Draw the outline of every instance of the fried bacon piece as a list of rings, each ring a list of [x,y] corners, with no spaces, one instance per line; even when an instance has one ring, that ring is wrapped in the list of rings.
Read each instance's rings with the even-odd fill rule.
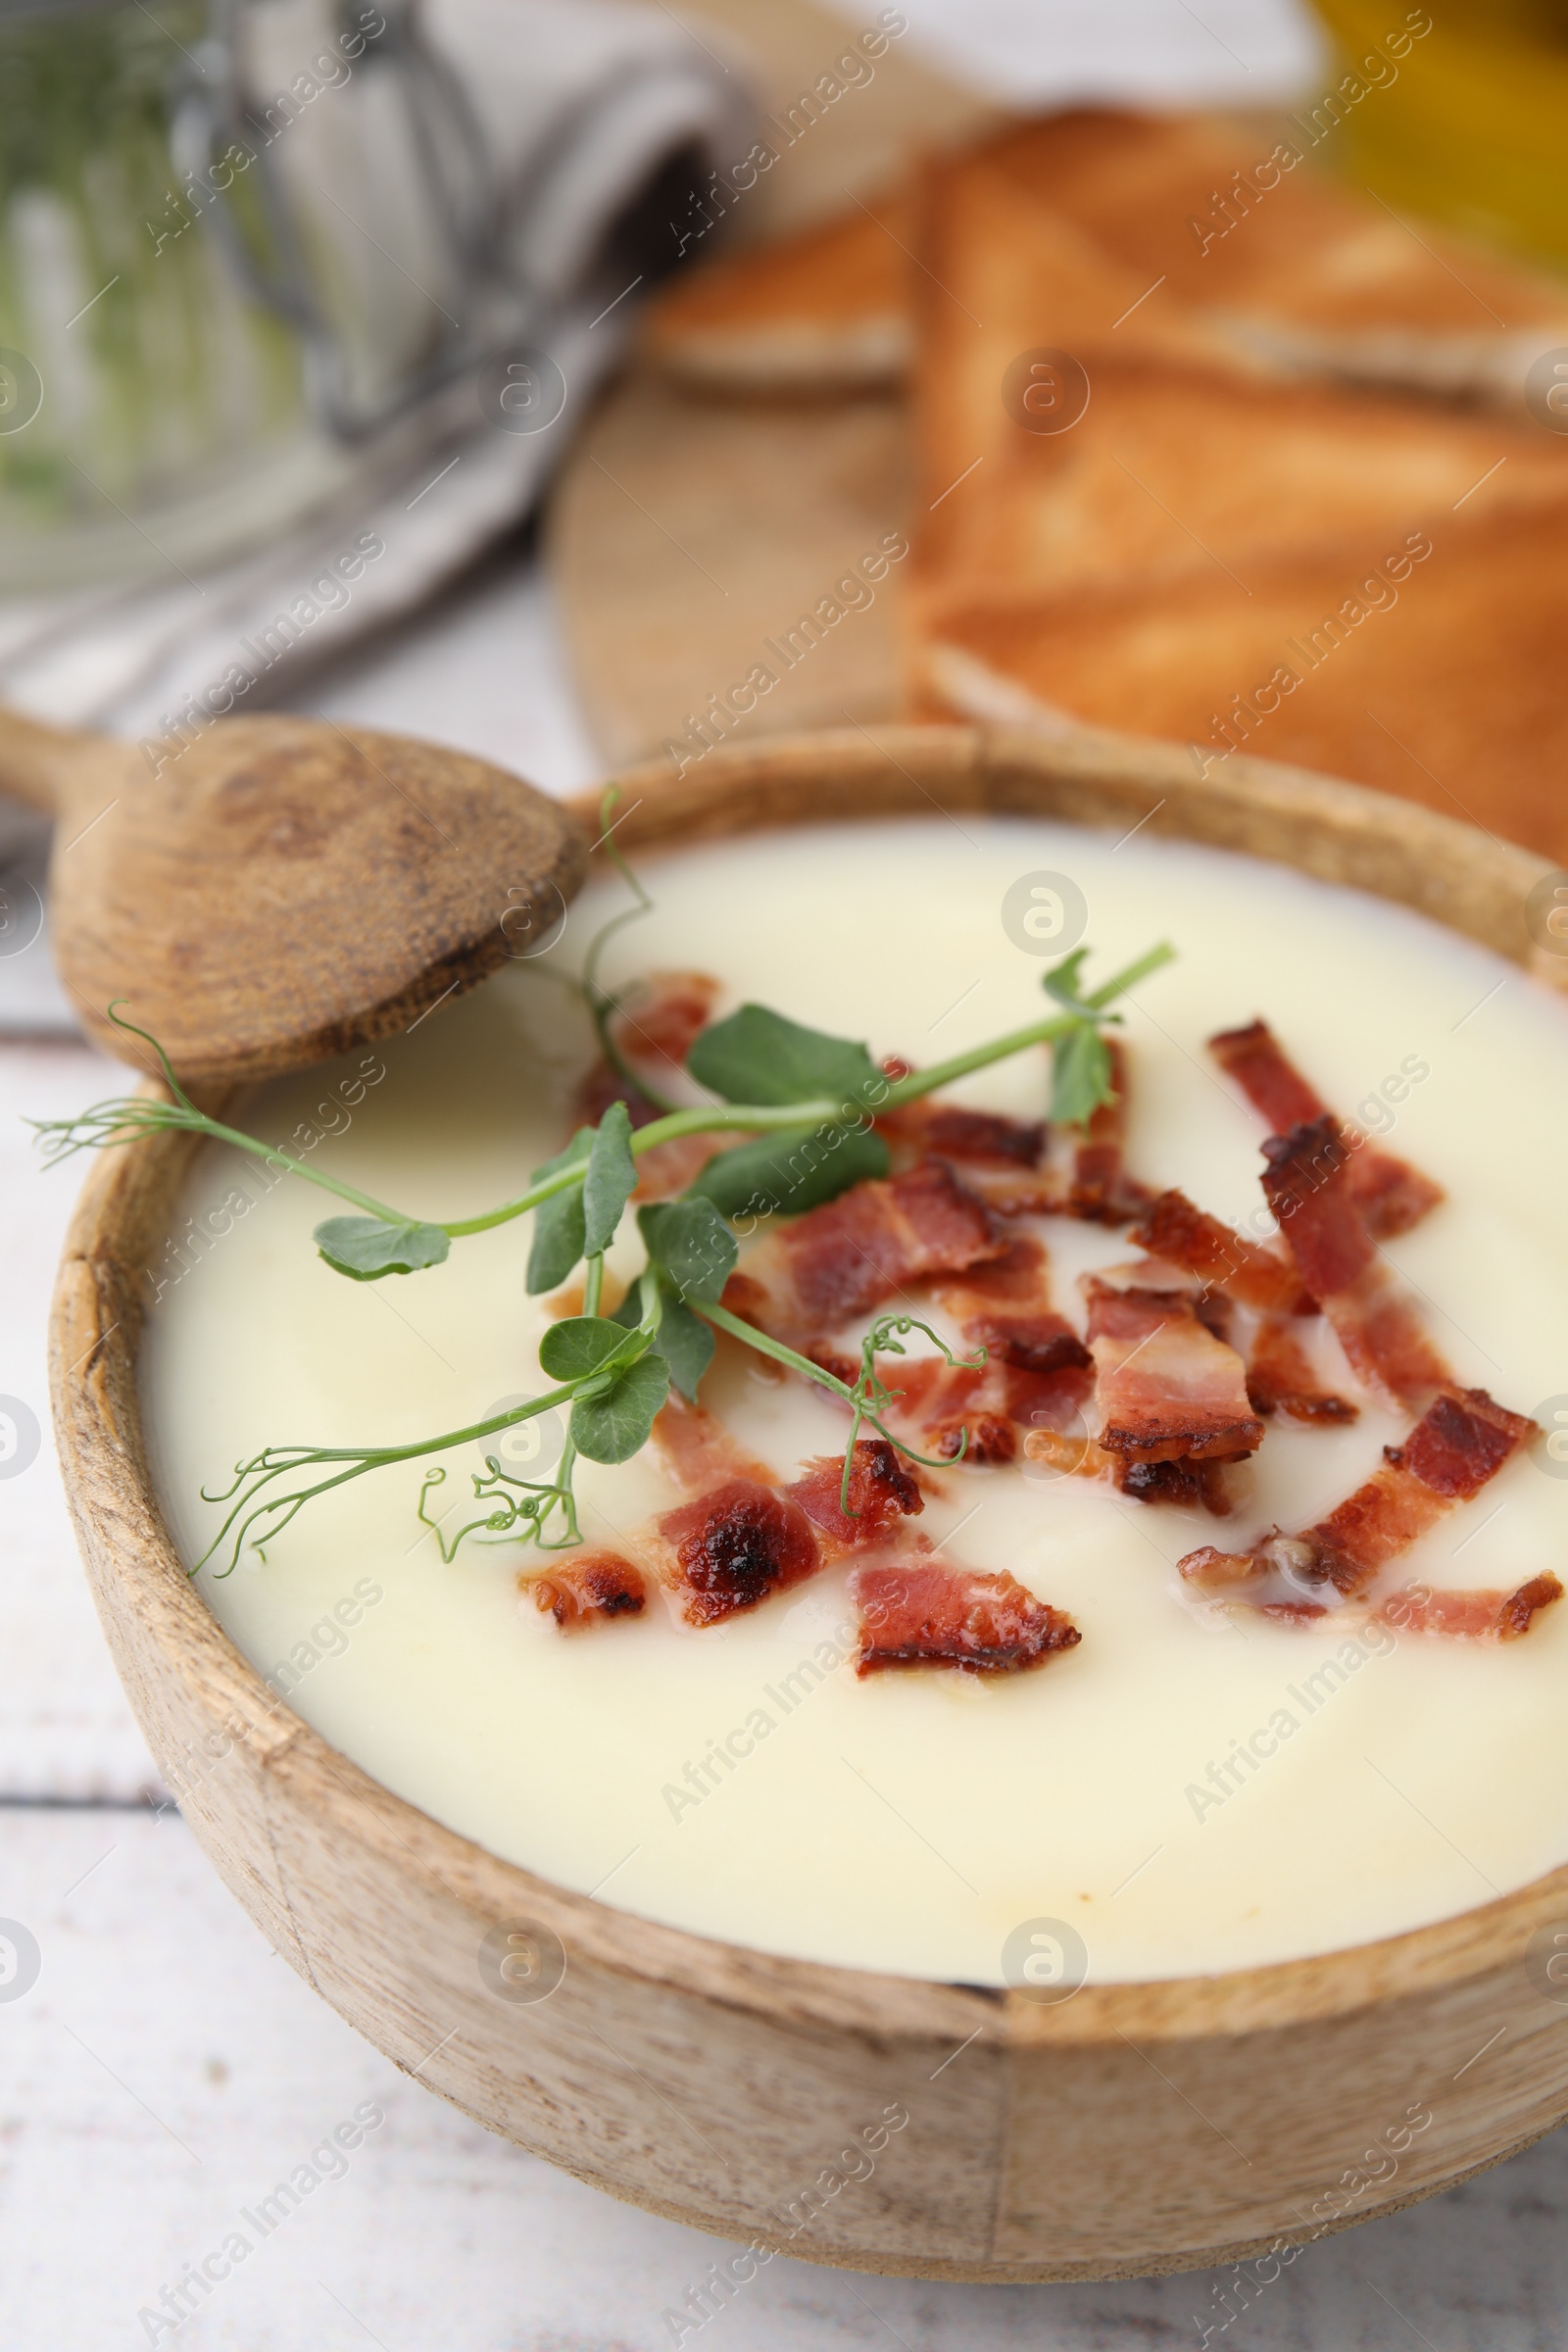
[[[1012,1215],[1062,1208],[1063,1187],[1060,1175],[1046,1164],[1051,1132],[1045,1122],[1024,1122],[1003,1115],[941,1102],[934,1098],[910,1102],[879,1117],[876,1124],[893,1151],[895,1167],[913,1164],[920,1158],[933,1157],[953,1162],[961,1171],[962,1181],[1000,1214]]]
[[[902,1105],[878,1117],[876,1124],[891,1145],[909,1148],[917,1157],[935,1157],[989,1166],[1007,1164],[1030,1171],[1039,1168],[1050,1132],[1044,1122],[1022,1122],[1001,1114],[981,1111],[926,1098]]]
[[[647,1587],[641,1570],[630,1561],[612,1552],[584,1551],[554,1562],[546,1574],[520,1577],[519,1584],[532,1592],[537,1608],[552,1615],[559,1628],[568,1633],[618,1615],[640,1615],[646,1606]]]
[[[596,1125],[613,1101],[624,1101],[634,1129],[662,1115],[656,1102],[634,1083],[637,1075],[645,1076],[654,1096],[668,1096],[672,1082],[682,1074],[692,1044],[710,1021],[720,984],[712,976],[693,970],[650,973],[632,985],[609,1023],[617,1054],[634,1075],[630,1081],[603,1058],[591,1068],[578,1090],[577,1110],[581,1122]],[[640,1158],[636,1199],[662,1200],[683,1190],[725,1143],[718,1136],[690,1136],[658,1145]]]
[[[988,1218],[984,1257],[955,1273],[928,1273],[925,1283],[944,1310],[957,1323],[964,1351],[986,1350],[983,1364],[949,1364],[939,1355],[917,1355],[881,1368],[893,1396],[884,1416],[925,1455],[988,1465],[1012,1461],[1030,1429],[1058,1429],[1075,1418],[1093,1384],[1092,1358],[1068,1322],[1052,1305],[1049,1261],[1043,1243],[1031,1235],[1006,1235]],[[860,1365],[807,1333],[804,1314],[797,1329],[775,1316],[776,1281],[751,1289],[751,1268],[763,1255],[760,1249],[726,1287],[725,1304],[808,1350],[815,1361],[851,1384]],[[861,1186],[858,1192],[887,1191],[887,1187]],[[933,1162],[910,1174],[928,1175]]]
[[[690,1401],[672,1389],[653,1423],[653,1440],[667,1469],[688,1492],[698,1493],[726,1479],[741,1478],[762,1485],[777,1484],[770,1469],[742,1446],[725,1422],[703,1405]]]
[[[982,1674],[1009,1673],[1038,1666],[1054,1653],[1076,1645],[1082,1638],[1067,1614],[1038,1601],[1010,1576],[941,1564],[928,1556],[915,1555],[896,1561],[862,1566],[851,1573],[851,1592],[861,1620],[857,1671],[859,1676],[898,1666],[940,1664]]]
[[[1331,1116],[1267,1140],[1262,1187],[1302,1283],[1324,1311],[1358,1377],[1409,1412],[1420,1413],[1437,1392],[1453,1386],[1453,1374],[1425,1333],[1413,1304],[1380,1255],[1349,1194],[1350,1155]]]
[[[1031,1429],[1058,1430],[1075,1419],[1093,1385],[1092,1358],[1070,1325],[1052,1305],[1048,1252],[1036,1237],[1018,1233],[1007,1242],[1003,1254],[962,1274],[933,1282],[933,1297],[958,1326],[966,1351],[986,1350],[983,1365],[948,1364],[938,1356],[916,1356],[882,1370],[896,1398],[887,1416],[914,1433],[920,1452],[980,1465],[1013,1461]]]
[[[956,1323],[971,1352],[976,1345],[1012,1365],[1047,1376],[1077,1374],[1080,1402],[1091,1387],[1092,1360],[1084,1345],[1065,1318],[1052,1304],[1049,1259],[1045,1246],[1035,1235],[1017,1234],[1008,1241],[1003,1253],[959,1275],[936,1279],[931,1286],[933,1298]]]
[[[1141,1501],[1202,1508],[1217,1517],[1230,1515],[1233,1505],[1224,1484],[1224,1461],[1184,1457],[1147,1462],[1112,1456],[1116,1488]]]
[[[845,1323],[897,1298],[911,1284],[954,1273],[1003,1254],[1007,1243],[990,1209],[941,1161],[927,1161],[898,1176],[861,1182],[821,1206],[783,1223],[751,1250],[726,1286],[721,1301],[731,1312],[808,1353]]]
[[[814,1575],[823,1561],[813,1525],[799,1504],[775,1488],[737,1477],[660,1516],[655,1525],[661,1557],[661,1579],[679,1599],[686,1622],[698,1628],[714,1624]]]
[[[851,1467],[848,1516],[842,1506],[843,1457],[819,1457],[804,1465],[803,1474],[784,1491],[812,1524],[826,1561],[886,1542],[903,1517],[922,1512],[923,1500],[918,1486],[902,1464],[894,1446],[882,1438],[858,1442]]]
[[[796,1481],[786,1487],[734,1438],[722,1419],[674,1396],[655,1418],[654,1437],[664,1461],[693,1499],[662,1515],[633,1544],[649,1555],[664,1588],[675,1597],[687,1622],[699,1627],[715,1623],[808,1578],[833,1560],[886,1542],[899,1521],[923,1509],[921,1494],[888,1442],[877,1437],[856,1444],[851,1468],[849,1516],[841,1509],[843,1455],[808,1461]]]
[[[948,1365],[942,1357],[916,1356],[883,1372],[894,1398],[881,1417],[914,1434],[920,1453],[979,1466],[1011,1462],[1025,1447],[1030,1429],[1058,1430],[1073,1420],[1085,1392],[1086,1374],[1074,1364],[1054,1373],[1038,1373],[998,1355],[981,1366]]]
[[[1125,1121],[1128,1080],[1126,1052],[1119,1039],[1108,1039],[1112,1094],[1092,1115],[1076,1152],[1072,1176],[1064,1207],[1066,1214],[1114,1226],[1128,1222],[1148,1208],[1152,1198],[1149,1189],[1127,1175],[1124,1166]]]
[[[663,1587],[677,1599],[687,1623],[699,1627],[717,1623],[814,1574],[822,1562],[813,1523],[795,1499],[780,1494],[773,1471],[745,1448],[718,1416],[672,1394],[654,1421],[653,1436],[665,1464],[694,1499],[659,1516],[640,1536]]]
[[[1388,1447],[1375,1474],[1318,1523],[1294,1536],[1275,1530],[1246,1554],[1228,1554],[1204,1545],[1177,1563],[1184,1578],[1212,1591],[1246,1585],[1281,1574],[1292,1586],[1331,1586],[1345,1599],[1365,1593],[1381,1570],[1459,1501],[1474,1497],[1535,1433],[1537,1424],[1496,1404],[1484,1390],[1450,1391],[1437,1396],[1400,1446]]]
[[[1274,1250],[1250,1240],[1198,1207],[1177,1189],[1159,1195],[1129,1238],[1152,1256],[1200,1277],[1206,1288],[1257,1309],[1278,1314],[1314,1314],[1317,1308],[1289,1260]]]
[[[1256,1412],[1268,1417],[1279,1411],[1291,1418],[1312,1424],[1349,1422],[1357,1418],[1357,1405],[1324,1388],[1288,1320],[1268,1314],[1260,1319],[1247,1358],[1247,1392]]]
[[[1266,1023],[1258,1020],[1244,1028],[1215,1035],[1207,1043],[1223,1068],[1233,1077],[1276,1135],[1331,1117],[1328,1106],[1288,1059]],[[1335,1124],[1352,1153],[1349,1190],[1373,1239],[1385,1240],[1408,1230],[1445,1198],[1444,1189],[1402,1160],[1364,1142],[1354,1143],[1339,1121]]]
[[[1398,1630],[1481,1639],[1512,1640],[1530,1632],[1536,1614],[1562,1597],[1564,1588],[1556,1575],[1544,1572],[1510,1592],[1494,1590],[1453,1590],[1404,1589],[1388,1596],[1373,1615]]]
[[[1130,1462],[1148,1463],[1234,1458],[1254,1450],[1264,1431],[1247,1396],[1245,1366],[1239,1354],[1203,1325],[1188,1293],[1136,1288],[1120,1289],[1096,1275],[1088,1279],[1090,1348],[1097,1372],[1097,1396],[1102,1411],[1101,1446]]]

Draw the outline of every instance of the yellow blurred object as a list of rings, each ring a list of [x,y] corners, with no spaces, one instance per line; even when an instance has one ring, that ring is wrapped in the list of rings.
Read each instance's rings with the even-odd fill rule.
[[[1568,127],[1568,7],[1563,0],[1442,0],[1438,10],[1402,9],[1389,0],[1314,0],[1338,49],[1331,87],[1348,99],[1332,156],[1341,171],[1390,202],[1568,268],[1568,174],[1563,154]]]

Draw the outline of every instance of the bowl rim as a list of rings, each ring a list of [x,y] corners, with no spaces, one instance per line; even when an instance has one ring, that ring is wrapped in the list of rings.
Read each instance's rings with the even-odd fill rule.
[[[351,1802],[355,1829],[393,1870],[427,1872],[488,1918],[536,1917],[602,1967],[809,2028],[957,2040],[983,2021],[1001,2047],[1224,2038],[1346,2014],[1472,1979],[1518,1960],[1533,1930],[1568,1915],[1568,1863],[1492,1901],[1385,1938],[1239,1970],[1085,1984],[1067,2001],[1045,2006],[1010,1988],[957,1984],[782,1956],[650,1920],[504,1861],[376,1782],[278,1699],[220,1625],[181,1563],[160,1511],[139,1408],[137,1347],[146,1307],[130,1250],[138,1219],[168,1210],[201,1139],[163,1134],[100,1155],[89,1172],[69,1230],[51,1319],[51,1378],[62,1473],[89,1566],[114,1579],[185,1690],[289,1774],[327,1818]],[[1568,992],[1568,965],[1531,944],[1522,906],[1551,862],[1429,808],[1310,772],[1239,757],[1215,777],[1192,749],[1083,731],[1057,737],[1000,727],[901,725],[763,738],[745,748],[717,744],[691,776],[666,758],[622,771],[618,844],[647,851],[793,824],[951,814],[939,793],[968,814],[1037,817],[1107,829],[1133,810],[1152,832],[1235,849],[1413,906]],[[603,866],[599,792],[566,802],[591,836]]]

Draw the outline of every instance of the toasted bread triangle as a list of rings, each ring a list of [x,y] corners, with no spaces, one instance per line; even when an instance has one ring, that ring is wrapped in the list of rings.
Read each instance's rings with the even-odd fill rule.
[[[1446,516],[1460,505],[1479,514],[1568,493],[1568,440],[1484,412],[1447,411],[1414,398],[1365,390],[1251,380],[1177,354],[1077,346],[1090,390],[1087,411],[1070,429],[1049,435],[1025,430],[1004,413],[994,364],[1005,334],[977,366],[964,367],[961,330],[939,321],[933,328],[929,388],[922,400],[924,505],[917,577],[949,595],[1004,583],[1023,595],[1083,581],[1144,575],[1219,574],[1245,591],[1255,564],[1282,548],[1335,539],[1361,526],[1395,534],[1425,516]],[[934,510],[931,500],[983,449],[986,461]],[[1013,331],[1020,342],[1043,336],[1021,305]]]
[[[1568,337],[1568,281],[1477,247],[1425,221],[1414,225],[1374,195],[1333,179],[1313,152],[1334,153],[1324,122],[1305,108],[1274,138],[1242,122],[1086,110],[1023,125],[992,144],[988,158],[1031,204],[1052,209],[1097,240],[1115,263],[1163,287],[1167,297],[1282,364],[1456,391],[1515,391],[1532,357]]]
[[[906,281],[910,270],[908,206],[902,192],[894,189],[779,244],[729,256],[682,275],[650,306],[641,328],[641,349],[662,371],[695,387],[724,392],[806,391],[828,393],[898,381],[906,370],[912,353],[912,326]]]
[[[1248,595],[1218,572],[1189,574],[1177,595],[1163,579],[1021,598],[956,599],[930,616],[921,673],[928,697],[967,716],[1096,726],[1191,742],[1200,763],[1242,751],[1348,776],[1461,816],[1568,864],[1568,700],[1561,691],[1562,645],[1568,640],[1568,495],[1491,513],[1451,513],[1420,531],[1380,541],[1365,531],[1251,565]],[[1424,558],[1406,540],[1430,544]]]

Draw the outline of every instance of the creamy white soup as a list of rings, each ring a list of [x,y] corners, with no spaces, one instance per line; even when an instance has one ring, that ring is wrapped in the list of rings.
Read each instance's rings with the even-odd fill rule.
[[[656,1590],[644,1611],[563,1633],[526,1584],[545,1563],[519,1541],[469,1537],[449,1564],[417,1513],[424,1461],[379,1470],[311,1503],[281,1534],[198,1583],[219,1621],[286,1703],[386,1787],[497,1854],[633,1914],[777,1953],[947,1981],[1019,1982],[1020,1951],[1102,1982],[1217,1971],[1321,1952],[1455,1915],[1568,1860],[1568,1608],[1544,1607],[1523,1639],[1467,1639],[1395,1626],[1364,1605],[1279,1616],[1177,1571],[1202,1545],[1243,1556],[1270,1530],[1310,1527],[1370,1478],[1413,1419],[1371,1395],[1318,1317],[1311,1360],[1357,1417],[1310,1424],[1276,1411],[1252,1459],[1228,1469],[1230,1515],[1135,1495],[1037,1457],[931,1472],[917,1525],[936,1561],[1010,1577],[1081,1636],[1026,1672],[980,1674],[928,1665],[858,1674],[858,1619],[844,1563],[698,1631]],[[1204,1044],[1260,1016],[1332,1108],[1445,1189],[1444,1201],[1379,1250],[1459,1382],[1524,1416],[1568,1412],[1568,1007],[1511,966],[1404,911],[1244,858],[1153,839],[971,817],[756,836],[645,858],[656,912],[616,936],[606,978],[693,965],[717,978],[720,1014],[749,999],[922,1066],[1049,1012],[1040,982],[1077,902],[1037,875],[1065,876],[1086,903],[1091,983],[1167,938],[1178,956],[1126,998],[1127,1170],[1263,1241],[1261,1120]],[[561,1303],[527,1296],[528,1217],[462,1241],[432,1269],[360,1284],[331,1271],[310,1237],[340,1203],[229,1149],[204,1147],[151,1285],[143,1381],[158,1485],[183,1557],[199,1558],[222,1513],[200,1498],[267,1444],[391,1445],[460,1427],[544,1388],[535,1351]],[[465,1218],[515,1195],[570,1133],[594,1037],[560,979],[626,892],[612,876],[583,892],[561,943],[374,1052],[260,1090],[236,1121],[416,1217]],[[1390,1574],[1400,1589],[1515,1591],[1568,1559],[1568,1465],[1537,1440],[1419,1535]],[[845,1445],[847,1418],[833,1398],[724,1342],[701,1397],[781,1481]],[[657,1446],[618,1466],[579,1465],[584,1538],[612,1552],[683,1499]],[[1085,1276],[1140,1259],[1125,1230],[1055,1214],[1040,1218],[1059,1312],[1085,1332]],[[956,1084],[948,1099],[1030,1121],[1046,1111],[1050,1058],[1038,1047]],[[468,1480],[495,1440],[449,1454],[426,1506],[450,1534],[479,1513]],[[514,1468],[553,1459],[550,1427],[500,1446]],[[608,1262],[622,1283],[642,1262],[630,1216]]]

